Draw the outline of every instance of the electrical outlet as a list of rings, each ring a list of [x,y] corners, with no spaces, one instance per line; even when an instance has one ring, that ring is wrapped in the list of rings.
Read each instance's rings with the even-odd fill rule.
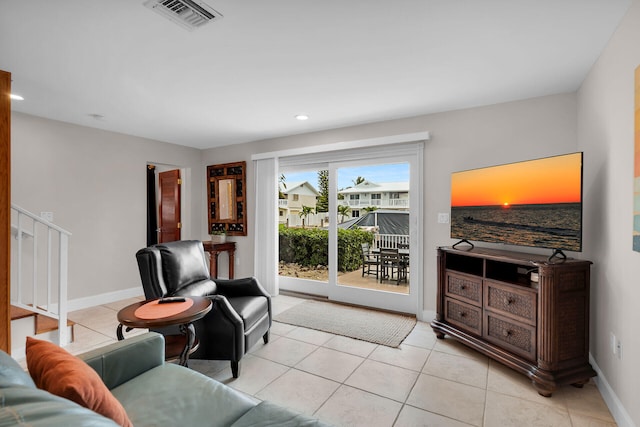
[[[445,224],[449,223],[449,214],[447,213],[438,213],[438,223],[443,224]]]
[[[617,355],[618,353],[618,341],[614,333],[612,331],[610,334],[610,340],[611,350],[614,355]]]

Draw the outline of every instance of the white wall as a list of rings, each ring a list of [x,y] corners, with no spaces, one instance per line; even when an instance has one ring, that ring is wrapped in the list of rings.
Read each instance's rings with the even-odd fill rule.
[[[604,377],[628,413],[616,414],[619,425],[640,425],[640,409],[637,389],[640,378],[640,343],[637,328],[640,323],[640,311],[637,306],[640,301],[640,253],[632,251],[634,152],[634,69],[640,65],[640,1],[635,0],[611,41],[587,77],[578,93],[578,131],[579,147],[586,152],[584,173],[585,181],[584,197],[585,201],[585,256],[593,261],[591,304],[591,352]],[[623,345],[622,358],[618,358],[611,352],[610,333],[615,333]]]
[[[425,270],[424,293],[424,306],[427,311],[435,311],[436,285],[436,247],[451,244],[448,224],[437,224],[437,213],[450,211],[450,174],[454,171],[577,151],[576,119],[576,103],[575,94],[563,94],[516,102],[390,121],[260,141],[246,144],[203,150],[203,165],[247,160],[248,200],[255,200],[252,154],[294,148],[431,130],[432,138],[425,146],[424,169],[424,210],[425,214],[424,241],[424,260]],[[253,269],[254,206],[249,206],[248,237],[233,237],[238,243],[240,264],[236,269],[238,277],[251,274]]]
[[[72,302],[107,293],[134,289],[142,291],[135,255],[136,251],[146,245],[146,166],[148,162],[175,165],[195,171],[186,192],[193,194],[189,216],[182,221],[191,223],[190,234],[183,238],[200,238],[202,233],[202,219],[206,210],[201,198],[204,174],[201,168],[201,150],[49,120],[14,112],[12,118],[12,202],[36,214],[42,211],[54,212],[54,222],[73,233],[70,241],[69,264],[69,298]]]

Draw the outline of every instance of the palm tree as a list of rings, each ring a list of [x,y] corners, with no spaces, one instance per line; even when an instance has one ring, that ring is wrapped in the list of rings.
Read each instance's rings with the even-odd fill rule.
[[[302,219],[302,228],[305,228],[305,218],[307,218],[309,214],[311,214],[312,213],[314,209],[312,207],[303,205],[299,215]]]
[[[281,174],[279,178],[279,199],[285,199],[286,197],[282,191],[282,188],[286,189],[287,188],[286,183],[286,178],[284,174]]]
[[[372,212],[378,210],[378,207],[376,206],[366,206],[368,207],[363,207],[362,209],[367,212]]]
[[[344,217],[349,214],[349,213],[351,209],[348,205],[338,205],[337,210],[338,210],[338,214],[341,215],[341,222],[344,222]]]
[[[351,181],[355,184],[353,185],[356,186],[364,182],[365,180],[365,178],[359,176],[353,180]]]

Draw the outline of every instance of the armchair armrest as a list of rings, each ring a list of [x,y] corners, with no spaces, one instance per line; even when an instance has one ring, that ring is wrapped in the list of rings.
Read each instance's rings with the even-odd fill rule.
[[[248,277],[246,278],[226,280],[218,279],[213,279],[218,287],[218,293],[228,297],[251,296],[262,296],[270,298],[270,294],[263,288],[255,277]]]
[[[164,363],[165,353],[164,337],[158,333],[150,332],[144,334],[131,337],[88,352],[78,356],[96,371],[106,385],[108,389],[112,389],[149,370]]]

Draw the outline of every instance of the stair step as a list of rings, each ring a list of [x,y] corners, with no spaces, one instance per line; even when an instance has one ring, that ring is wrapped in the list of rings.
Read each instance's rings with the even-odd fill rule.
[[[36,335],[57,330],[58,328],[58,320],[47,316],[24,309],[20,307],[11,306],[11,320],[15,320],[30,317],[35,317],[35,333]],[[72,327],[76,324],[73,321],[68,319],[67,322],[67,326]]]

